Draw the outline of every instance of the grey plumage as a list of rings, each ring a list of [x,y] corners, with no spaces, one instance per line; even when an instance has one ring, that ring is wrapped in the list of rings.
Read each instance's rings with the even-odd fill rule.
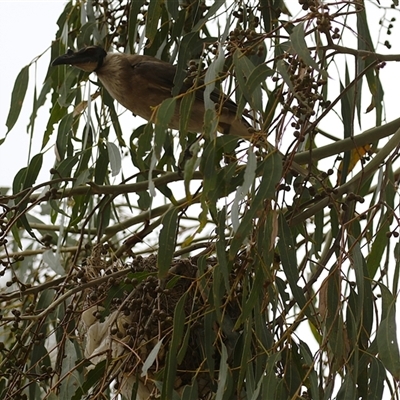
[[[150,56],[124,54],[120,53],[108,53],[99,46],[90,46],[76,52],[70,50],[65,54],[55,59],[52,65],[70,64],[88,72],[95,72],[104,86],[113,98],[134,114],[140,116],[146,120],[150,120],[154,108],[171,96],[176,67],[173,65]],[[242,118],[236,118],[237,105],[218,91],[212,91],[211,98],[217,105],[222,101],[223,105],[219,118],[218,130],[222,132],[240,136],[247,139],[251,137],[249,131],[250,125]],[[188,121],[188,131],[202,132],[205,108],[203,98],[203,90],[198,89],[195,94],[195,98]],[[169,126],[174,129],[179,129],[179,103]],[[184,84],[180,93],[186,92],[190,87]]]

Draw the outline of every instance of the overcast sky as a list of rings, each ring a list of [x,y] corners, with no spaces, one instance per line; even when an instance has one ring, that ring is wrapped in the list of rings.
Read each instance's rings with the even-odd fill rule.
[[[11,95],[15,80],[21,69],[49,47],[55,36],[57,28],[56,22],[67,1],[49,0],[38,1],[34,0],[20,1],[16,0],[6,1],[0,0],[0,28],[1,46],[0,69],[0,138],[4,137],[6,130],[5,124],[10,105]],[[10,185],[15,174],[21,167],[26,166],[29,142],[26,128],[32,107],[33,85],[30,84],[22,111],[19,121],[9,135],[6,141],[0,148],[0,186]],[[38,64],[37,75],[37,85],[40,92],[50,55],[50,51]],[[42,108],[41,114],[42,118],[37,128],[42,129],[48,117],[47,110]],[[40,143],[34,143],[35,149],[32,154],[37,154],[40,148]],[[30,76],[30,83],[34,80],[34,69],[32,68]],[[15,162],[16,158],[20,162]]]

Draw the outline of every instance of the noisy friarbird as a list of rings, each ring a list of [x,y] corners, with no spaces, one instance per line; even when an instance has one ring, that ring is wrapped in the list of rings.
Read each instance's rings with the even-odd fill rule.
[[[155,107],[161,104],[164,100],[172,97],[173,82],[176,71],[176,66],[153,57],[135,54],[107,53],[101,46],[90,46],[75,52],[70,50],[64,55],[60,56],[53,61],[52,66],[68,64],[89,72],[95,72],[102,83],[112,97],[134,114],[140,116],[146,120],[150,120]],[[236,116],[237,107],[235,103],[215,90],[211,94],[211,100],[218,104],[222,101],[219,118],[218,130],[223,133],[233,134],[247,139],[251,137],[250,125],[243,119]],[[197,90],[188,123],[188,130],[194,132],[202,132],[205,112],[203,90]],[[179,129],[180,114],[178,104],[169,126],[174,129]],[[191,87],[184,85],[179,93],[184,93]]]

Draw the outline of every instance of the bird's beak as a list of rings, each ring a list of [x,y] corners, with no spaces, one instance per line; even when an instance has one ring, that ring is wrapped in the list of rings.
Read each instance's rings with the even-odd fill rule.
[[[75,52],[73,50],[69,49],[66,54],[62,55],[58,57],[52,62],[52,66],[65,65],[71,65],[83,70],[87,72],[91,72],[95,71],[98,66],[98,60],[94,59],[92,55],[88,53],[85,49]]]

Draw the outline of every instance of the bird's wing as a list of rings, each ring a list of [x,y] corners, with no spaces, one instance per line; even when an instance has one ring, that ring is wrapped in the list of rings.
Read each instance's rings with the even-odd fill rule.
[[[149,90],[161,90],[167,92],[170,97],[173,86],[173,82],[176,70],[176,67],[166,62],[155,60],[157,59],[147,60],[147,57],[136,63],[132,63],[133,73],[141,77],[144,82],[146,82]]]
[[[162,89],[170,94],[174,85],[174,79],[176,71],[176,66],[163,61],[144,56],[142,56],[142,60],[132,65],[134,72],[141,76],[148,84],[148,89],[158,90]],[[218,105],[222,101],[224,107],[228,109],[231,112],[236,114],[237,108],[236,103],[231,100],[217,89],[214,89],[210,96],[211,100]],[[195,96],[197,100],[204,102],[204,88],[199,88],[196,92]],[[183,94],[189,90],[191,86],[187,84],[183,84],[178,94]]]

